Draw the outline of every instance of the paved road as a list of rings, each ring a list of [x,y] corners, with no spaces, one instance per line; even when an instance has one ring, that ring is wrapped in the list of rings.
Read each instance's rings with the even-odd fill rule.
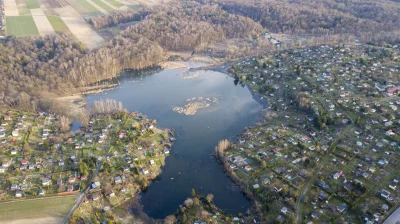
[[[75,205],[72,208],[69,212],[64,219],[62,223],[64,224],[68,223],[69,218],[71,217],[74,211],[78,208],[86,194],[87,193],[90,186],[90,184],[88,184],[83,192],[76,201]],[[103,166],[105,160],[103,157],[103,159],[98,165],[96,168],[95,172],[93,174],[91,180],[87,183],[91,183],[97,175],[101,167]],[[105,155],[109,154],[111,147],[110,148],[106,154]]]
[[[397,210],[390,215],[384,222],[383,224],[395,224],[400,223],[400,207],[398,208],[397,209]]]
[[[326,160],[328,159],[332,152],[332,148],[329,148],[328,152],[322,158],[313,172],[311,177],[304,186],[301,191],[301,193],[296,205],[296,222],[297,224],[301,224],[302,222],[302,202],[303,204],[304,197],[307,193],[310,187],[315,181],[318,176],[318,174],[322,169],[326,163],[327,162]],[[334,143],[330,144],[335,146],[344,133],[346,133],[351,127],[349,124],[339,135],[336,139]]]

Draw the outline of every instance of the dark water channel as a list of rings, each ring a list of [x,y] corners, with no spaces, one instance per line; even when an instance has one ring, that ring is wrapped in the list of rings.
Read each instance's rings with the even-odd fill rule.
[[[177,140],[173,145],[171,152],[166,160],[166,164],[162,173],[148,188],[142,195],[141,201],[144,210],[151,218],[162,218],[175,212],[187,197],[191,195],[192,188],[196,189],[196,193],[205,195],[211,192],[215,196],[214,201],[217,206],[228,213],[235,214],[246,211],[251,202],[242,194],[229,178],[225,176],[221,167],[210,155],[214,152],[214,148],[219,140],[236,136],[246,127],[254,125],[260,112],[264,107],[247,86],[234,85],[234,80],[225,74],[213,71],[199,71],[196,78],[183,78],[180,74],[186,69],[175,69],[167,70],[148,75],[131,77],[127,76],[120,78],[118,88],[96,95],[87,96],[88,103],[92,105],[94,100],[110,98],[123,102],[124,107],[131,111],[138,111],[157,121],[157,126],[173,129]],[[210,107],[200,109],[195,115],[189,116],[175,112],[171,109],[176,106],[182,107],[189,102],[185,100],[198,97],[220,97],[219,103],[211,103]],[[188,75],[195,75],[194,71]]]

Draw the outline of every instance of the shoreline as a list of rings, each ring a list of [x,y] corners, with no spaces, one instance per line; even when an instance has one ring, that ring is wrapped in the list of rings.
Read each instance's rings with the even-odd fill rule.
[[[70,110],[70,115],[74,116],[78,114],[80,109],[86,106],[87,104],[85,97],[87,95],[94,94],[98,94],[108,90],[112,90],[121,84],[117,83],[108,83],[106,84],[96,85],[92,85],[84,88],[76,93],[68,94],[55,97],[53,99],[63,104],[67,105]],[[179,56],[182,60],[175,61],[169,60],[164,61],[156,64],[155,66],[159,67],[163,70],[170,70],[182,68],[186,68],[189,67],[183,63],[188,62],[193,62],[204,63],[208,66],[212,66],[209,60],[209,56],[195,56],[188,58],[184,58],[178,54],[180,53],[175,54],[170,56]],[[123,76],[121,71],[119,75],[113,78],[119,78]],[[106,80],[101,80],[100,82],[108,81]]]

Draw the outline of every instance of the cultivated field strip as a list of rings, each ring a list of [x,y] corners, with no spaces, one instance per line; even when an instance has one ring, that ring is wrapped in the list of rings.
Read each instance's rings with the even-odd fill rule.
[[[5,16],[18,16],[19,14],[16,2],[14,1],[16,0],[4,0],[5,12]]]
[[[95,3],[91,0],[85,0],[99,11],[106,15],[109,15],[109,13],[104,9]]]
[[[48,20],[45,14],[41,8],[36,8],[38,9],[32,9],[30,10],[34,21],[35,21],[35,23],[39,32],[40,36],[52,35],[56,34],[55,33],[54,29],[51,24]]]
[[[90,49],[94,49],[104,43],[104,39],[97,34],[86,22],[82,17],[61,17],[61,18],[73,34],[75,36]]]

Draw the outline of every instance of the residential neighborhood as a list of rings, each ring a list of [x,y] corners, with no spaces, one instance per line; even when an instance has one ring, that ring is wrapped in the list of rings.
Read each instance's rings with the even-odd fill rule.
[[[92,215],[99,212],[103,215],[95,218],[100,221],[112,218],[113,212],[104,213],[105,210],[112,210],[121,203],[134,196],[148,185],[152,179],[158,175],[171,146],[169,139],[173,135],[167,130],[162,130],[155,127],[156,122],[138,113],[132,113],[96,114],[91,117],[87,125],[83,125],[70,131],[62,131],[62,116],[48,113],[24,113],[17,111],[7,111],[1,115],[0,138],[1,151],[0,156],[1,163],[0,170],[0,200],[5,201],[19,199],[25,199],[76,194],[80,192],[85,193],[82,204],[74,214],[73,219],[88,218],[80,215],[89,210]]]
[[[250,58],[234,64],[231,70],[236,79],[249,86],[267,98],[272,109],[265,112],[265,123],[244,131],[238,140],[224,151],[224,155],[221,159],[228,174],[255,202],[264,222],[290,222],[295,221],[305,223],[382,223],[400,204],[398,183],[400,179],[399,167],[400,131],[399,97],[400,81],[399,52],[394,49],[367,47],[358,45],[344,46],[321,46],[282,51],[274,54]]]

